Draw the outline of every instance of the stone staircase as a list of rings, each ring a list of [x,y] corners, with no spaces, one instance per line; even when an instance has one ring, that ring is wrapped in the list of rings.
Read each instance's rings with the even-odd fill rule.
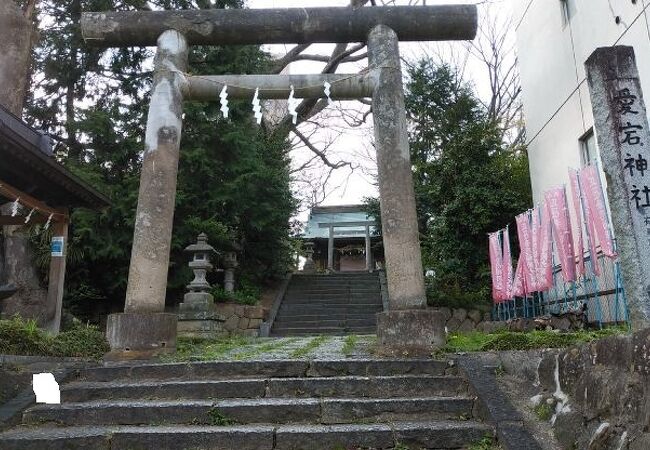
[[[104,450],[173,449],[218,450],[232,449],[243,450],[286,449],[325,450],[365,448],[454,449],[464,448],[495,432],[492,428],[472,419],[475,399],[468,394],[466,381],[445,361],[423,360],[350,360],[286,360],[207,362],[114,366],[84,369],[72,380],[61,386],[61,405],[35,405],[24,412],[21,426],[0,434],[0,448],[4,450],[42,450],[83,449]]]
[[[285,336],[331,334],[372,334],[376,332],[376,313],[383,311],[378,273],[362,273],[339,273],[327,275],[307,275],[297,274],[292,277],[271,330],[271,336]]]

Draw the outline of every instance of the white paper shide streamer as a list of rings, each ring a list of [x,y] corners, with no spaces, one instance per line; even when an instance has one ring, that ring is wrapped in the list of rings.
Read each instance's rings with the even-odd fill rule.
[[[20,198],[18,198],[13,202],[12,207],[11,216],[14,217],[18,214],[18,209],[20,205],[19,202]]]
[[[263,117],[261,105],[259,98],[259,88],[260,87],[256,88],[252,102],[254,114],[257,124],[261,124],[262,118]]]
[[[49,227],[51,223],[52,217],[53,219],[53,214],[51,213],[48,217],[48,218],[44,226],[44,230],[48,230]]]
[[[26,216],[25,221],[24,223],[26,224],[30,221],[33,214],[35,210],[35,208],[32,208],[28,215]]]
[[[325,81],[324,84],[324,93],[327,98],[328,102],[328,104],[332,104],[333,101],[331,97],[331,85],[329,82]]]
[[[295,93],[293,84],[290,87],[290,92],[288,100],[288,108],[289,114],[293,116],[293,124],[296,125],[297,123],[297,113],[296,109],[299,103],[299,99],[298,101],[294,96]]]
[[[228,95],[227,90],[227,85],[224,85],[219,95],[220,99],[221,108],[220,109],[224,117],[224,118],[228,118],[229,109],[228,107],[228,103],[229,103],[227,99]]]

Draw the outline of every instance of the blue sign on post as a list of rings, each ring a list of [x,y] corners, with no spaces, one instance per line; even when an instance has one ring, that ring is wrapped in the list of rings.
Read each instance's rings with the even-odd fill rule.
[[[64,251],[64,237],[62,236],[55,236],[52,238],[51,245],[51,256],[54,257],[63,257]]]

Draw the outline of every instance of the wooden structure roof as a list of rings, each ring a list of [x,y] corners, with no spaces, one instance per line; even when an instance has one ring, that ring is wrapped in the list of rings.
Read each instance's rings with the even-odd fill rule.
[[[10,113],[0,105],[0,184],[4,183],[37,199],[49,206],[54,208],[63,207],[84,207],[94,209],[101,209],[110,205],[109,199],[101,193],[71,173],[55,160],[53,156],[51,140],[47,135],[32,128]],[[16,200],[0,194],[0,202]]]

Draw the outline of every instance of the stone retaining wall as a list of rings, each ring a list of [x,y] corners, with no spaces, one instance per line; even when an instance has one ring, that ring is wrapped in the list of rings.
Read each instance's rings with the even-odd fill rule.
[[[552,421],[555,434],[563,448],[572,449],[650,450],[650,329],[627,336],[610,337],[585,345],[572,347],[557,354],[547,353],[540,358],[537,375],[542,392],[532,400],[538,404],[545,402],[554,409]]]
[[[224,320],[222,327],[224,334],[236,334],[250,336],[258,336],[260,327],[263,321],[268,314],[268,310],[260,306],[252,306],[227,303],[219,303],[215,305],[215,310]]]
[[[483,323],[491,321],[491,316],[489,312],[485,312],[478,310],[469,310],[461,308],[455,309],[451,309],[446,307],[444,308],[435,308],[444,314],[446,326],[448,332],[460,332],[485,331]]]

